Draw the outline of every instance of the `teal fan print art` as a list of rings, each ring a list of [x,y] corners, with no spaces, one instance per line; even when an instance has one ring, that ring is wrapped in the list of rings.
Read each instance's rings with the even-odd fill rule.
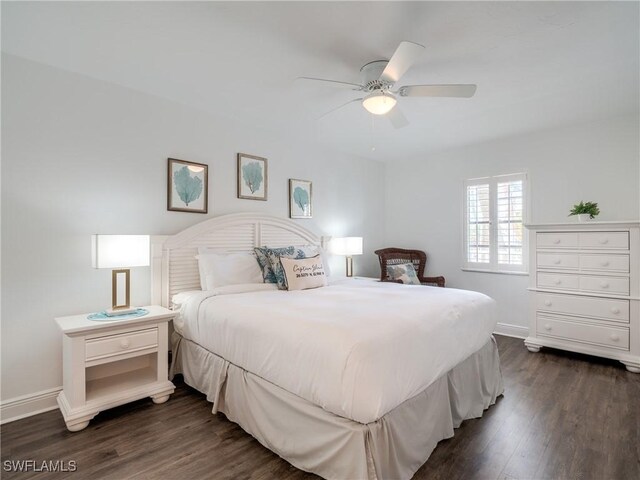
[[[256,162],[247,163],[242,166],[242,174],[245,184],[249,189],[252,194],[256,193],[260,188],[263,181],[262,166],[260,163]]]
[[[203,183],[202,179],[196,176],[192,176],[187,166],[185,166],[174,172],[174,182],[179,198],[184,202],[186,206],[198,199],[201,195],[203,191]]]
[[[309,204],[309,196],[308,192],[304,189],[300,187],[295,187],[293,197],[294,201],[303,212],[307,211],[307,208]]]

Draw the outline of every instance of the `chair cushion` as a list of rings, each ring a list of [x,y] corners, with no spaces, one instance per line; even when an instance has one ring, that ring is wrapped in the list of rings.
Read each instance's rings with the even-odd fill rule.
[[[404,263],[406,264],[387,265],[387,275],[390,280],[400,281],[404,284],[416,285],[420,285],[421,283],[418,277],[415,269],[412,263]]]

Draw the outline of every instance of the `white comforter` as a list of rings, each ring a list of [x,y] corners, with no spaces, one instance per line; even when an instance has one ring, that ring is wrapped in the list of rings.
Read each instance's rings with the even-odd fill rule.
[[[496,324],[493,299],[479,293],[456,289],[393,284],[348,278],[319,289],[300,291],[279,291],[269,284],[239,285],[183,296],[179,317],[175,323],[180,334],[219,356],[333,413],[363,423],[374,421],[421,391],[454,366],[481,348],[488,340]]]

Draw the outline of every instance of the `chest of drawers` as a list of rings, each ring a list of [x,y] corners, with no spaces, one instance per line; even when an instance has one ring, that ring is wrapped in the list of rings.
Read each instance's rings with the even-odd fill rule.
[[[529,335],[524,342],[531,352],[538,352],[541,347],[549,347],[615,359],[623,363],[629,371],[640,374],[640,222],[594,222],[585,223],[538,225],[528,225],[529,235],[531,273],[530,278]]]

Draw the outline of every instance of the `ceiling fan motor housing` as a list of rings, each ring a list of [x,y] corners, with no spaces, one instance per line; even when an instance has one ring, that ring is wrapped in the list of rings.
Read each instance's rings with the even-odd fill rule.
[[[360,83],[364,86],[363,90],[369,92],[377,90],[388,90],[391,85],[392,84],[379,78],[388,64],[388,60],[376,60],[378,61],[373,61],[366,64],[360,69],[361,79]]]

